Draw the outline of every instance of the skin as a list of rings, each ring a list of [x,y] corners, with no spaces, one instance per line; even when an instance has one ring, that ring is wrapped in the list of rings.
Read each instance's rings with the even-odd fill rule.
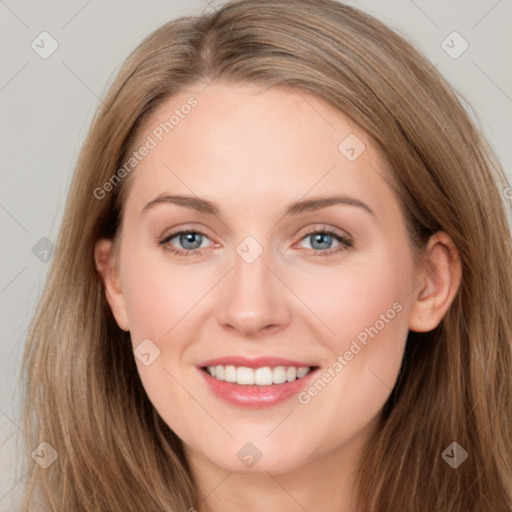
[[[212,84],[205,89],[197,85],[171,98],[156,111],[139,135],[140,144],[193,94],[199,104],[136,166],[125,203],[119,245],[114,248],[109,240],[100,240],[96,247],[96,264],[104,279],[107,300],[120,327],[130,332],[134,349],[148,337],[161,353],[148,367],[136,360],[142,383],[159,414],[184,442],[185,450],[200,491],[204,511],[214,512],[239,508],[248,511],[340,510],[354,512],[353,476],[363,446],[375,430],[380,412],[396,381],[409,329],[422,332],[436,328],[452,301],[460,282],[460,264],[452,240],[442,231],[433,236],[425,250],[428,265],[415,264],[399,203],[384,176],[391,171],[373,143],[357,126],[316,98],[284,89],[265,90],[251,85]],[[228,355],[281,357],[310,362],[326,371],[366,327],[372,326],[396,302],[403,307],[308,404],[300,404],[296,397],[266,409],[244,409],[224,402],[209,391],[195,365],[210,358]],[[336,193],[360,199],[374,211],[375,217],[357,206],[335,205],[297,215],[284,215],[285,206],[292,202]],[[157,241],[183,228],[193,228],[205,233],[199,255],[175,256]],[[198,196],[219,204],[218,216],[171,204],[161,204],[141,214],[142,207],[162,193]],[[325,226],[354,241],[352,246],[329,256],[319,255],[322,250],[343,247],[334,237],[320,246],[305,232],[314,228],[321,232]],[[337,148],[348,134],[355,134],[367,147],[355,161],[349,161]],[[263,254],[249,264],[235,250],[250,235],[263,247]],[[263,454],[252,468],[245,467],[236,454],[249,441]],[[191,247],[176,237],[168,244],[184,251]]]

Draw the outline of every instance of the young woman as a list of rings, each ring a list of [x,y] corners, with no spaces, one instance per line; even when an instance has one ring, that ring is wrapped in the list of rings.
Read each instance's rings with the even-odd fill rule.
[[[22,510],[71,511],[245,511],[430,512],[503,512],[512,510],[512,247],[504,198],[507,184],[499,164],[453,92],[434,67],[402,38],[366,13],[333,1],[242,0],[228,3],[213,14],[171,20],[143,41],[124,64],[95,117],[76,168],[47,284],[31,328],[24,358],[26,394],[26,431],[32,433],[31,464]]]

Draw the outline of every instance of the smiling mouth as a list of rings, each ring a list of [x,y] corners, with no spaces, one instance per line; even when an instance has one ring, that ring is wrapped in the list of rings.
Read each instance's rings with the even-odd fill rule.
[[[204,367],[200,368],[209,375],[217,380],[242,385],[249,385],[268,386],[290,382],[303,378],[318,367],[313,367],[304,366],[300,367],[292,366],[268,366],[256,368],[251,368],[242,366],[226,365],[217,365]]]

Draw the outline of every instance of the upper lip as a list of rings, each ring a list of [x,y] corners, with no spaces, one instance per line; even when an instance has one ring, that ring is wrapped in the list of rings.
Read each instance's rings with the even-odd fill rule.
[[[202,362],[197,366],[202,367],[221,365],[231,365],[239,367],[257,368],[264,367],[286,366],[301,367],[308,367],[315,366],[310,363],[276,357],[268,357],[248,358],[240,356],[231,356],[226,356],[212,359]]]

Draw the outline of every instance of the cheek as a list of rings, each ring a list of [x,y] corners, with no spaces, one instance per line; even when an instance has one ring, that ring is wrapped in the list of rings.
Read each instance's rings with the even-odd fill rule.
[[[318,377],[324,381],[314,385],[299,398],[301,404],[311,404],[305,409],[329,412],[332,424],[344,423],[341,418],[352,418],[352,428],[357,429],[372,418],[383,405],[396,382],[408,333],[408,312],[413,271],[412,261],[408,259],[407,250],[398,255],[389,244],[376,253],[353,260],[340,268],[339,272],[317,273],[306,284],[299,293],[310,291],[306,302],[322,321],[313,320],[326,335],[319,339],[329,355],[323,360],[324,372]]]
[[[403,333],[407,324],[406,303],[412,279],[412,268],[406,257],[399,257],[393,252],[384,248],[378,254],[374,253],[361,257],[347,258],[346,262],[341,262],[338,268],[323,268],[305,278],[296,281],[294,289],[314,315],[309,315],[325,334],[322,339],[331,353],[342,354],[351,348],[352,341],[359,340],[362,347],[371,338],[387,339],[392,344],[396,332]]]
[[[328,334],[319,339],[329,355],[323,362],[323,369],[317,380],[297,398],[304,407],[302,411],[318,432],[335,443],[342,439],[348,439],[372,420],[384,404],[396,382],[408,333],[407,297],[410,292],[409,272],[412,268],[405,258],[398,261],[395,254],[383,252],[373,257],[319,278],[318,274],[309,284],[317,283],[308,296],[308,304],[322,320],[320,329]],[[335,430],[325,424],[337,425]],[[329,332],[325,326],[334,332]]]
[[[184,367],[190,373],[190,364],[187,349],[190,344],[187,340],[196,338],[191,334],[195,328],[193,317],[195,312],[194,306],[207,292],[211,287],[211,272],[199,269],[191,271],[190,267],[169,264],[164,258],[157,258],[133,252],[124,260],[124,272],[126,279],[123,288],[126,298],[132,344],[137,356],[137,348],[142,342],[146,343],[144,352],[150,352],[152,360],[150,364],[146,365],[136,358],[137,367],[142,384],[149,398],[163,419],[185,438],[190,418],[201,415],[201,410],[195,411],[189,395],[180,385],[187,377],[183,372]],[[183,417],[182,410],[190,411],[189,415]],[[153,344],[147,343],[148,338]]]
[[[123,264],[123,292],[125,296],[128,317],[133,344],[137,345],[142,339],[148,338],[160,343],[172,336],[171,331],[193,309],[195,304],[208,292],[212,285],[212,271],[204,266],[180,265],[167,260],[162,249],[154,250],[141,250],[134,242],[132,251],[127,243]]]
[[[164,278],[154,269],[148,271],[142,267],[127,269],[130,281],[126,291],[127,313],[130,325],[130,331],[133,344],[137,345],[142,339],[148,338],[156,342],[163,337],[165,332],[173,326],[175,317],[180,301],[172,286],[165,282]],[[186,292],[180,291],[181,300]]]

